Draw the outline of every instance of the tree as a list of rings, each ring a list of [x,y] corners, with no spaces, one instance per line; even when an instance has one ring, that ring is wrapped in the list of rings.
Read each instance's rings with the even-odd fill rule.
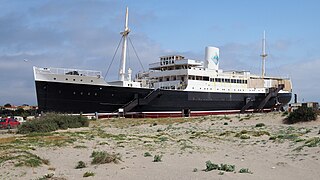
[[[8,103],[3,106],[7,108],[9,107],[12,107],[12,105]]]

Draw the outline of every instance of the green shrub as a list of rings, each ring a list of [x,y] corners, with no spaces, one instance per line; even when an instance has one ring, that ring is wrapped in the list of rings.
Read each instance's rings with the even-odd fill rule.
[[[18,128],[18,133],[23,134],[31,133],[36,132],[49,132],[54,131],[60,129],[74,128],[85,127],[89,126],[89,121],[86,117],[80,116],[75,116],[60,114],[53,113],[49,113],[44,115],[37,119],[30,121],[28,121],[22,124]]]
[[[144,155],[144,157],[151,157],[152,156],[149,152],[145,152]]]
[[[85,172],[83,176],[84,177],[88,177],[96,175],[95,174],[95,173],[88,171],[90,172]]]
[[[252,174],[252,172],[247,168],[241,168],[239,171],[239,173],[247,173]]]
[[[86,166],[86,165],[83,161],[79,161],[76,167],[75,168],[75,169],[79,169],[87,167]]]
[[[155,155],[154,158],[153,162],[161,162],[162,160],[162,155]]]
[[[235,171],[235,165],[221,164],[220,163],[220,167],[218,164],[215,164],[210,161],[206,161],[206,167],[205,171],[208,172],[206,171],[219,170],[228,172],[232,172]]]
[[[316,120],[317,116],[317,115],[316,111],[312,108],[307,107],[303,106],[302,106],[290,113],[284,121],[286,123],[291,124],[299,122],[304,122]]]
[[[91,163],[92,164],[102,164],[114,162],[115,163],[119,163],[120,160],[121,162],[121,157],[119,153],[118,154],[112,153],[114,154],[110,154],[104,151],[93,151],[93,154],[92,152],[91,156],[93,159]]]
[[[235,169],[235,165],[221,164],[220,167],[219,171],[220,170],[228,172],[233,172]]]
[[[266,125],[263,123],[259,123],[254,126],[256,127],[262,127]]]
[[[206,171],[218,170],[219,169],[219,165],[217,164],[212,163],[210,160],[208,161],[206,161],[206,167],[205,171],[208,172]]]

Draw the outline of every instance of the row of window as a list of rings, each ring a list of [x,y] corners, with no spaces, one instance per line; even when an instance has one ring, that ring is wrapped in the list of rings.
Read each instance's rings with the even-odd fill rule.
[[[173,89],[174,91],[175,87],[176,86],[161,86],[160,89]]]
[[[210,82],[215,82],[230,83],[234,83],[243,84],[247,84],[247,80],[239,79],[233,79],[219,78],[210,78]]]
[[[240,79],[236,79],[220,78],[210,78],[206,76],[188,76],[188,79],[191,80],[198,80],[207,81],[214,82],[229,83],[247,84],[247,80]]]
[[[162,82],[163,80],[170,81],[170,77],[165,77],[163,78],[159,78],[159,82]],[[175,76],[171,77],[172,82],[173,81],[176,81],[177,80],[176,76]],[[180,77],[180,80],[183,81],[184,81],[184,77]]]

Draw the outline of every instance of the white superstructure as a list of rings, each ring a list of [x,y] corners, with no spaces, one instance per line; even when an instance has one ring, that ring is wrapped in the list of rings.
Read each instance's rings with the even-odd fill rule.
[[[148,83],[145,83],[146,86],[157,89],[157,88],[171,90],[188,91],[211,92],[245,93],[266,93],[269,88],[274,87],[276,88],[279,84],[285,84],[287,87],[279,92],[291,92],[291,84],[290,80],[285,78],[263,77],[255,75],[251,75],[249,71],[224,71],[219,68],[219,49],[215,47],[206,47],[205,54],[205,61],[200,61],[186,58],[180,55],[160,56],[160,62],[150,64],[149,67],[150,70],[147,76],[137,76],[136,81],[142,82],[142,79],[147,77]]]

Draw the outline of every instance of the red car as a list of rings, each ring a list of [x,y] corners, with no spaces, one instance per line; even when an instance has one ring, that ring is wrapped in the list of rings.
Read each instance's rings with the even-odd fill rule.
[[[0,128],[5,128],[10,129],[16,127],[20,125],[20,122],[14,119],[10,118],[1,118],[0,121]]]

